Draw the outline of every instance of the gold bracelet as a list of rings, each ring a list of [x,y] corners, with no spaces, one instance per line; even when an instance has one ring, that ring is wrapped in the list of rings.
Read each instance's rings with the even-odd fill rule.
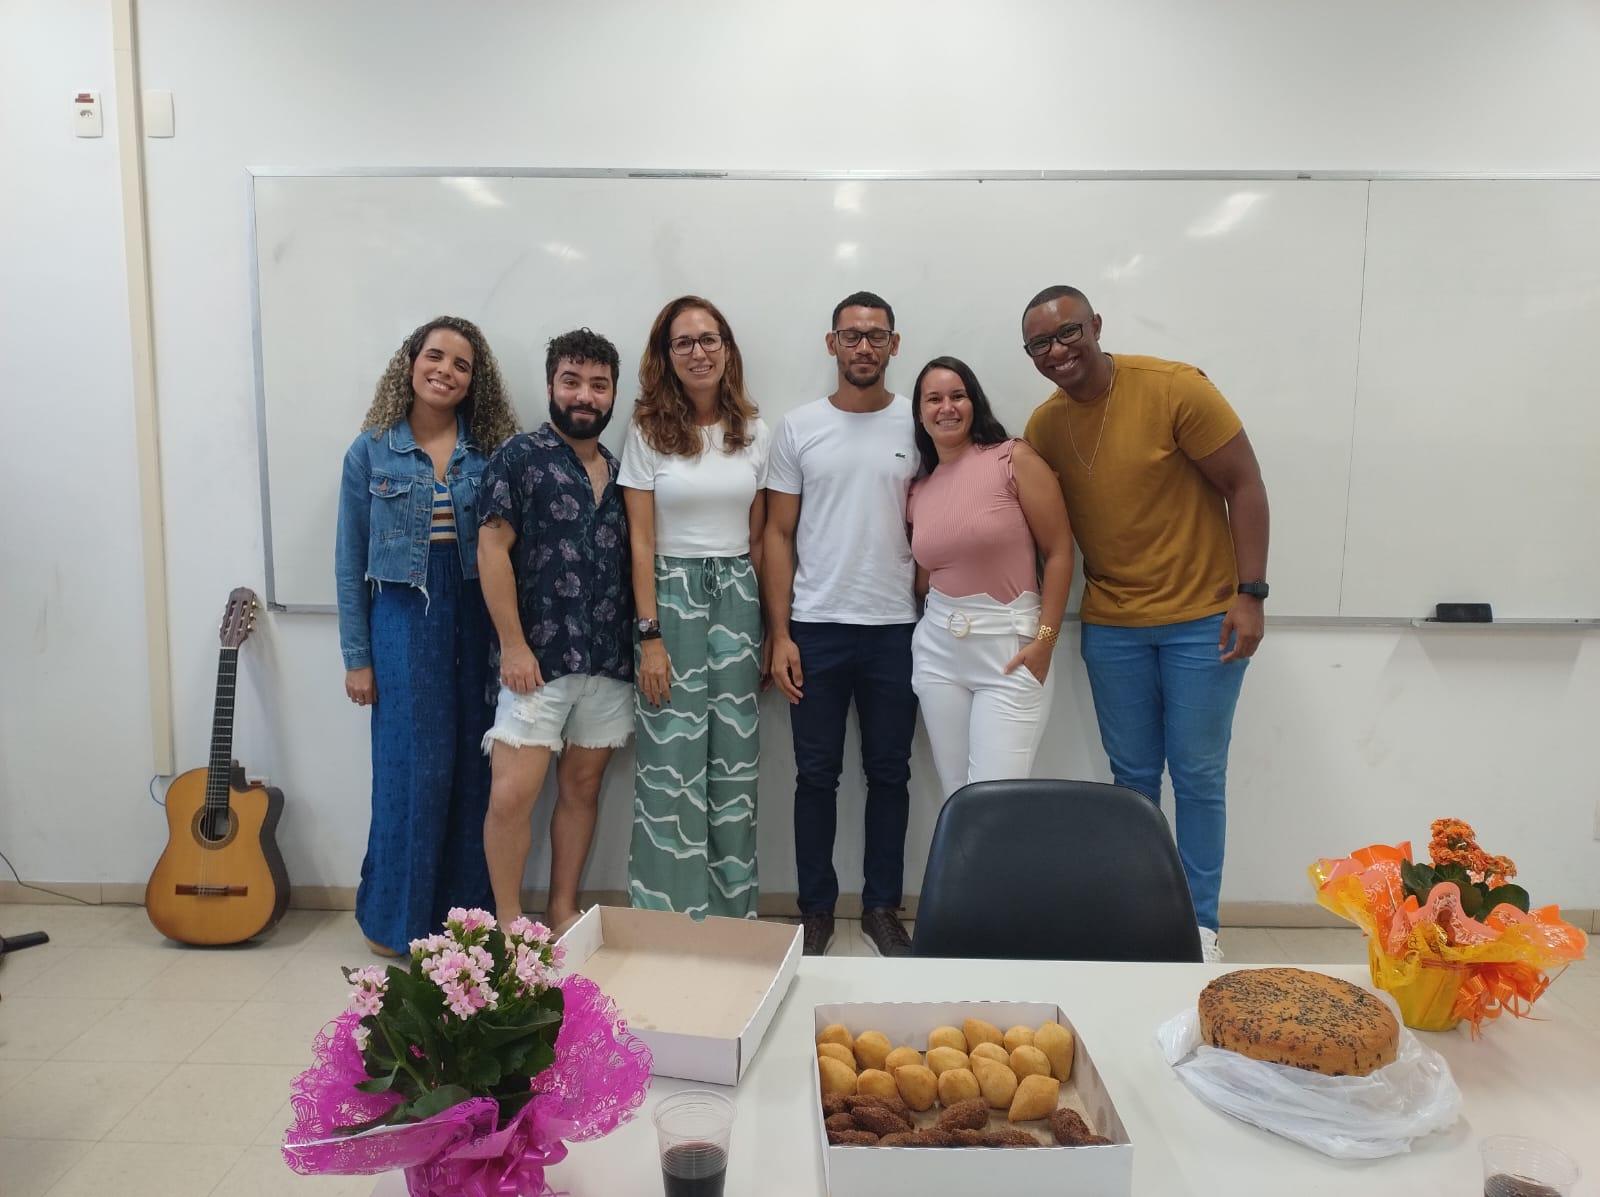
[[[1059,630],[1046,625],[1041,624],[1039,627],[1034,639],[1038,641],[1042,641],[1053,644],[1057,641],[1059,634]]]

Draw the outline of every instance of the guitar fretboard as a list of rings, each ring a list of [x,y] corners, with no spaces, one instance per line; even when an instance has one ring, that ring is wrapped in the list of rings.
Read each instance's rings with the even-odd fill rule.
[[[224,812],[228,806],[238,651],[237,647],[225,647],[220,650],[206,793],[206,808],[208,813]]]

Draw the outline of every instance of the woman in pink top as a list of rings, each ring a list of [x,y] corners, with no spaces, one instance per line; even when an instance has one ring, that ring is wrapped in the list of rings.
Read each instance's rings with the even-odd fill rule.
[[[1065,609],[1072,571],[1072,539],[1061,493],[1050,467],[1023,440],[1007,438],[970,367],[957,359],[941,356],[922,368],[914,389],[915,437],[924,470],[911,489],[908,511],[918,594],[925,596],[925,609],[913,639],[913,680],[945,796],[973,781],[1029,777],[1048,715],[1053,687],[1050,665]]]

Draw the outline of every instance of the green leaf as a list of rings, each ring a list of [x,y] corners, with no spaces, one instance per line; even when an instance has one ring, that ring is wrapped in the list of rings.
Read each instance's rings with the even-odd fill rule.
[[[553,1064],[555,1057],[555,1052],[553,1044],[546,1041],[539,1041],[524,1061],[521,1071],[531,1078],[543,1072]]]
[[[534,1096],[532,1089],[522,1085],[517,1091],[504,1094],[494,1095],[500,1107],[501,1123],[503,1125],[516,1115]]]
[[[1475,918],[1483,908],[1484,896],[1484,890],[1482,886],[1476,883],[1467,882],[1458,886],[1460,893],[1463,912],[1470,918]]]
[[[359,1091],[367,1093],[381,1093],[390,1091],[394,1086],[396,1079],[399,1074],[399,1070],[397,1066],[385,1076],[370,1079],[359,1083],[355,1086]]]
[[[500,1082],[503,1074],[502,1062],[494,1053],[472,1053],[463,1062],[461,1078],[466,1085],[476,1091],[487,1092]]]
[[[1462,886],[1471,884],[1471,878],[1466,868],[1460,864],[1453,861],[1442,866],[1437,866],[1434,870],[1437,880],[1448,880],[1453,881]]]
[[[533,1034],[546,1027],[559,1023],[563,1015],[558,1011],[536,1009],[525,1016],[516,1023],[500,1024],[480,1015],[480,1022],[476,1038],[482,1045],[492,1047],[506,1044]]]
[[[1401,861],[1401,874],[1403,887],[1407,895],[1416,897],[1421,903],[1426,900],[1436,882],[1434,871],[1426,864]]]
[[[1530,899],[1526,890],[1519,885],[1508,883],[1497,887],[1487,893],[1485,900],[1485,909],[1491,911],[1499,904],[1509,904],[1526,914],[1530,910]]]
[[[472,1094],[460,1085],[452,1084],[443,1086],[424,1094],[408,1105],[407,1110],[407,1120],[422,1121],[471,1098]]]

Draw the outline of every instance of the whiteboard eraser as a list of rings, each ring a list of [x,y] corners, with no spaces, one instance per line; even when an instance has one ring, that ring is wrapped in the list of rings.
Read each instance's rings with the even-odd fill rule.
[[[1489,623],[1493,621],[1491,605],[1487,603],[1438,603],[1436,607],[1434,621],[1444,623]]]

